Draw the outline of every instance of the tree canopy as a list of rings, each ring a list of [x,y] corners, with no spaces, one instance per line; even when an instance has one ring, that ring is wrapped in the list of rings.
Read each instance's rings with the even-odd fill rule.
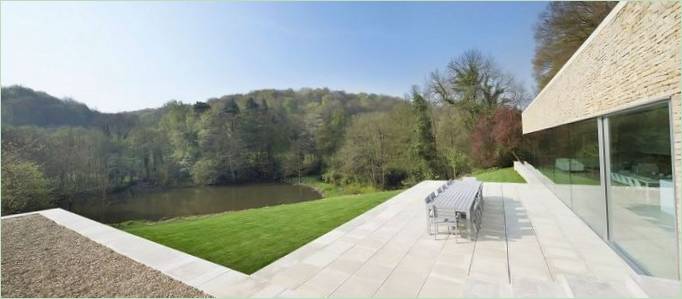
[[[541,90],[554,76],[590,35],[618,2],[614,1],[558,1],[549,3],[536,24],[535,29],[535,37],[536,48],[532,63],[537,89]]]

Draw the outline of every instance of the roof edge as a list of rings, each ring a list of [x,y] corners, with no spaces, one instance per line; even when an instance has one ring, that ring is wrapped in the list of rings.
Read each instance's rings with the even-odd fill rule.
[[[535,97],[527,107],[523,110],[522,115],[526,111],[533,106],[537,99],[541,97],[545,90],[551,87],[552,84],[573,61],[592,41],[603,29],[607,24],[611,22],[620,11],[625,6],[628,1],[619,1],[619,2],[604,19],[583,43],[564,64],[560,69],[544,87]]]

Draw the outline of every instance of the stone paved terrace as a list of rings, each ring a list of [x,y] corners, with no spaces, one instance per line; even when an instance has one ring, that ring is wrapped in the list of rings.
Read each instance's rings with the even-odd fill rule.
[[[482,228],[476,241],[443,234],[436,239],[427,233],[424,197],[441,185],[444,181],[424,181],[249,276],[126,233],[59,209],[46,210],[39,213],[91,239],[154,269],[216,297],[501,297],[648,297],[674,296],[679,293],[679,282],[653,279],[638,275],[571,211],[544,186],[534,183],[529,184],[484,183],[484,210]]]
[[[476,241],[443,234],[436,239],[426,232],[426,218],[423,198],[445,182],[439,181],[425,181],[396,196],[383,204],[321,237],[237,283],[217,286],[215,293],[221,296],[285,297],[530,297],[648,297],[644,287],[653,285],[639,276],[560,201],[542,185],[484,183],[484,212],[482,228]],[[675,295],[678,283],[656,281],[665,291],[648,295]]]

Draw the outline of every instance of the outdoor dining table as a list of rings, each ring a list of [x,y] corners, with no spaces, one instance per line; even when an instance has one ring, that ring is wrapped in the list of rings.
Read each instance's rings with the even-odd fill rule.
[[[470,239],[473,239],[480,226],[483,202],[482,191],[482,183],[474,179],[465,179],[455,181],[442,192],[437,195],[434,200],[434,204],[438,210],[462,214],[466,220],[468,235]]]

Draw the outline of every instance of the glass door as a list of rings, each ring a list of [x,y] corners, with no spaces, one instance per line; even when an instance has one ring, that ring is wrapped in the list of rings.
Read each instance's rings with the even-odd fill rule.
[[[636,264],[641,270],[655,276],[673,279],[678,279],[678,268],[676,222],[673,182],[673,173],[669,103],[659,104],[610,116],[605,119],[606,166],[609,232],[609,241]]]

